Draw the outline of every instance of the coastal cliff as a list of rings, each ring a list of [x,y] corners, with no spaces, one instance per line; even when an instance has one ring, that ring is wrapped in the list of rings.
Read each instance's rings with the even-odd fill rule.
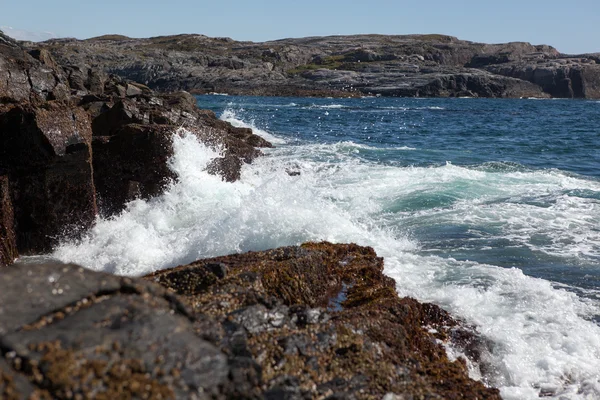
[[[312,96],[359,96],[370,95],[420,97],[523,97],[600,98],[600,54],[566,55],[549,46],[517,42],[501,44],[486,44],[460,40],[451,36],[433,34],[429,35],[369,35],[314,37],[279,40],[261,43],[235,41],[228,38],[212,38],[201,35],[183,35],[136,39],[118,35],[107,35],[86,40],[56,39],[28,46],[45,48],[63,65],[87,65],[146,85],[153,89],[166,92],[184,90],[196,93],[214,92],[247,95]]]

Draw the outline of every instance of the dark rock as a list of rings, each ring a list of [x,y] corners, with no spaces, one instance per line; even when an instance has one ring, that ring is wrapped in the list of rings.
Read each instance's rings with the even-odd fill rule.
[[[0,176],[0,267],[11,264],[18,256],[16,236],[14,229],[14,214],[10,194],[8,176]]]
[[[25,254],[49,251],[62,235],[68,232],[74,234],[90,227],[97,213],[91,161],[91,126],[88,116],[83,110],[56,102],[48,102],[43,106],[17,106],[0,116],[0,170],[6,170],[9,178],[13,203],[15,224],[19,251]]]
[[[15,265],[4,269],[0,275],[0,345],[5,361],[0,361],[0,376],[17,378],[14,387],[4,386],[4,391],[11,390],[25,395],[33,389],[49,393],[49,398],[97,397],[138,398],[223,398],[235,390],[230,383],[231,369],[227,356],[212,344],[201,339],[196,335],[185,307],[163,289],[147,283],[84,270],[78,266],[61,264]],[[250,386],[238,366],[238,379],[241,385]],[[21,298],[27,293],[26,301],[14,302],[15,295]]]
[[[103,211],[108,214],[120,211],[126,203],[136,197],[147,198],[160,194],[168,184],[176,178],[175,174],[168,168],[167,160],[173,155],[172,141],[173,135],[182,127],[197,137],[201,142],[221,151],[222,156],[213,160],[207,167],[208,172],[222,176],[227,182],[239,179],[243,162],[250,162],[262,153],[255,147],[271,147],[270,143],[256,135],[250,129],[233,127],[230,123],[217,119],[213,112],[198,109],[195,98],[188,93],[183,92],[161,95],[143,92],[132,97],[116,99],[112,107],[108,106],[112,101],[99,102],[92,100],[88,105],[97,104],[96,110],[107,108],[105,112],[99,112],[92,122],[95,139],[93,143],[94,159],[94,176]]]
[[[92,144],[94,156],[93,161],[94,179],[101,209],[105,214],[110,214],[120,211],[127,202],[132,200],[136,197],[148,198],[160,194],[169,183],[175,178],[175,174],[169,169],[167,162],[173,151],[172,146],[173,126],[129,124],[121,127],[113,137],[100,137],[94,140]]]
[[[48,51],[44,50],[34,53],[39,59],[33,57],[22,49],[17,42],[0,33],[0,103],[11,103],[52,100],[56,99],[63,100],[67,98],[68,88],[61,75],[61,71],[54,69],[57,65]]]
[[[128,81],[97,68],[91,68],[87,62],[57,63],[48,48],[31,48],[26,51],[15,41],[0,33],[0,176],[8,176],[8,200],[2,199],[1,264],[11,262],[15,255],[9,232],[16,231],[17,247],[22,254],[48,252],[63,237],[74,238],[91,226],[97,213],[96,185],[107,215],[121,210],[129,199],[157,196],[175,176],[166,163],[173,153],[172,137],[179,128],[186,128],[201,141],[222,153],[208,168],[211,173],[218,174],[228,181],[239,179],[242,163],[251,161],[262,153],[255,147],[272,145],[247,129],[237,128],[217,119],[213,113],[199,111],[194,97],[188,93],[156,94],[145,85]],[[14,211],[14,225],[9,223],[9,209]]]
[[[239,179],[241,175],[242,160],[238,157],[234,155],[227,155],[229,156],[216,158],[210,162],[207,167],[207,171],[213,174],[222,176],[225,181],[229,182],[233,182]]]

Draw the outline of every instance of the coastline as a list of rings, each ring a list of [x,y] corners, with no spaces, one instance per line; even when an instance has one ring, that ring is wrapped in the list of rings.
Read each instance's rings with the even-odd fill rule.
[[[359,35],[285,39],[261,43],[239,42],[225,38],[212,38],[201,35],[178,35],[139,39],[110,35],[85,40],[55,39],[40,43],[23,43],[30,49],[45,48],[63,65],[87,65],[146,85],[155,90],[167,92],[182,90],[198,93],[222,92],[239,95],[340,97],[370,95],[397,97],[473,97],[508,98],[531,97],[575,98],[600,98],[600,54],[567,55],[550,46],[516,42],[500,44],[489,44],[466,41],[445,35]]]
[[[469,378],[465,360],[450,361],[442,344],[453,339],[476,352],[477,338],[438,307],[397,297],[393,280],[382,275],[383,261],[369,248],[356,245],[306,244],[302,246],[200,261],[176,269],[154,273],[150,278],[162,285],[90,271],[70,264],[14,264],[0,268],[0,394],[4,398],[68,398],[93,394],[137,396],[154,398],[209,397],[219,398],[300,395],[315,398],[346,395],[361,398],[380,398],[384,396],[437,396],[463,398],[499,398],[497,391]],[[19,255],[48,252],[64,234],[75,239],[92,226],[97,215],[116,215],[130,199],[157,197],[174,178],[167,165],[174,150],[171,137],[181,126],[208,146],[227,150],[209,165],[209,171],[227,182],[238,180],[242,163],[249,163],[271,144],[245,128],[237,128],[216,118],[213,112],[198,109],[190,93],[156,93],[147,87],[83,65],[60,65],[47,50],[26,52],[20,44],[0,34],[0,52],[8,77],[0,83],[0,263],[9,264]]]

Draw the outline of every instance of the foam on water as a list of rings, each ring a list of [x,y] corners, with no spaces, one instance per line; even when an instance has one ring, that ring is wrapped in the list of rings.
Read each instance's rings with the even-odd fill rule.
[[[226,109],[220,117],[221,120],[226,121],[236,127],[248,128],[252,129],[254,133],[270,142],[274,144],[284,144],[287,142],[285,140],[257,127],[253,120],[247,123],[239,119],[236,114],[234,110],[230,109]]]
[[[243,251],[264,249],[316,240],[351,242],[373,246],[385,260],[385,272],[397,281],[399,294],[438,303],[467,322],[476,325],[481,335],[491,343],[480,364],[473,366],[473,375],[500,389],[505,399],[534,399],[542,392],[552,398],[600,398],[600,327],[591,320],[600,313],[597,301],[583,298],[548,281],[527,276],[520,270],[420,254],[420,243],[408,237],[404,224],[414,223],[420,217],[432,220],[466,218],[500,227],[499,235],[511,236],[523,241],[536,232],[554,236],[557,245],[542,251],[580,252],[593,257],[598,251],[597,233],[599,202],[594,193],[600,193],[600,183],[554,172],[494,171],[448,165],[433,167],[398,167],[367,162],[340,148],[355,143],[283,145],[243,169],[241,181],[228,183],[205,172],[207,163],[219,154],[197,142],[193,135],[179,134],[174,139],[175,153],[170,165],[180,178],[164,195],[148,201],[134,200],[121,215],[108,219],[99,219],[93,229],[78,243],[64,243],[52,254],[57,258],[117,274],[138,275],[202,258]],[[405,208],[389,211],[396,205],[423,193],[436,191],[451,199],[427,210]],[[551,208],[536,207],[536,196],[552,196],[555,200]],[[587,198],[569,197],[570,190],[587,190],[593,194]],[[223,119],[234,122],[235,116],[224,114]],[[270,140],[268,132],[254,131]],[[288,170],[299,171],[299,175],[289,176]],[[240,126],[250,125],[238,120]]]

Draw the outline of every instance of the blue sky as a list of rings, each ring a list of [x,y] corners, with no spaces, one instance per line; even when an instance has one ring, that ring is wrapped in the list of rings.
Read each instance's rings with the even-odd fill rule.
[[[100,1],[76,0],[0,0],[0,26],[7,33],[24,38],[43,39],[52,36],[86,38],[109,33],[118,33],[133,37],[144,37],[182,33],[199,33],[211,36],[225,36],[240,40],[262,41],[279,38],[324,35],[368,33],[392,34],[433,33],[449,34],[467,40],[491,43],[514,41],[527,41],[536,44],[549,44],[566,53],[600,52],[600,0],[546,0],[494,1],[486,0],[424,1],[382,0],[358,1],[326,0],[280,1],[272,0],[226,0],[216,1],[194,0],[148,1],[134,0],[106,0]]]

